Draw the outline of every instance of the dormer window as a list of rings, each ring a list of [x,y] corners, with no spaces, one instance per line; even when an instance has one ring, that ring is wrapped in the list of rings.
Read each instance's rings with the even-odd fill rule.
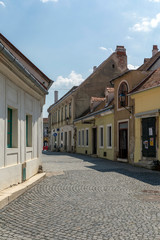
[[[119,88],[118,95],[118,108],[124,107],[128,106],[128,95],[127,97],[128,91],[128,87],[126,82],[122,82]]]

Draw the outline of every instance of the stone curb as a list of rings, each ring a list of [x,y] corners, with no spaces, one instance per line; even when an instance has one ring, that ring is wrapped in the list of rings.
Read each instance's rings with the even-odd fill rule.
[[[14,200],[22,194],[27,190],[31,188],[43,179],[46,175],[46,173],[39,173],[37,174],[26,181],[20,184],[6,189],[2,191],[0,191],[0,209],[1,209]]]

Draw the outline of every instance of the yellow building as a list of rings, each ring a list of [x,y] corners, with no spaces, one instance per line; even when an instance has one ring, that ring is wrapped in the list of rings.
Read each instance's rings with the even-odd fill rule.
[[[160,127],[160,74],[160,67],[156,71],[152,72],[148,78],[144,80],[134,89],[130,93],[131,97],[135,102],[135,140],[134,161],[136,164],[144,166],[148,168],[155,169],[159,165],[160,155],[160,149],[159,145],[160,139],[160,135],[159,131]]]
[[[91,100],[91,105],[90,112],[84,116],[74,121],[77,132],[76,147],[76,152],[79,153],[83,154],[94,155],[98,157],[106,158],[112,160],[114,160],[114,109],[112,104],[113,102],[113,95],[114,97],[113,89],[109,88],[110,94],[106,97],[110,98],[108,102],[109,103],[105,103],[107,98],[98,98],[92,97]],[[111,98],[108,96],[112,95],[112,97]]]

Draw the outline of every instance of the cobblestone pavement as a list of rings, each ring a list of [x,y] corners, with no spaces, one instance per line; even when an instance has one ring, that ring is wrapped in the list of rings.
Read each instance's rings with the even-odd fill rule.
[[[106,160],[93,158],[85,156],[58,153],[53,155],[43,155],[43,168],[48,173],[45,179],[0,211],[0,240],[52,240],[144,240],[160,240],[160,173],[140,168],[133,167],[127,164],[114,162]]]

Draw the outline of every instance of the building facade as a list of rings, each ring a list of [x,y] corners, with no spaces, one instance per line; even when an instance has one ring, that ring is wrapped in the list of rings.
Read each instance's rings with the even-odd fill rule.
[[[42,117],[42,111],[45,100],[45,96],[48,92],[48,90],[52,83],[53,82],[32,63],[16,48],[2,35],[0,33],[0,112],[0,137],[1,141],[0,162],[0,190],[8,187],[14,184],[17,184],[28,179],[37,173],[41,162],[42,140],[43,140],[42,127],[43,122]]]
[[[134,99],[135,103],[135,146],[134,159],[134,163],[149,168],[154,169],[159,168],[160,154],[160,149],[159,145],[160,139],[160,86],[160,68],[159,68],[151,74],[149,78],[142,81],[140,85],[133,89],[130,94],[132,99]]]
[[[57,102],[50,106],[48,110],[49,115],[50,147],[51,151],[63,151],[74,152],[76,148],[77,132],[76,127],[75,129],[74,121],[85,115],[90,111],[90,100],[92,97],[99,98],[104,98],[105,96],[104,91],[107,86],[111,88],[110,80],[114,77],[119,76],[123,72],[127,70],[127,60],[126,49],[122,46],[117,46],[115,52],[101,64],[97,67],[94,67],[93,73],[81,84],[77,87],[73,88],[59,100]]]

